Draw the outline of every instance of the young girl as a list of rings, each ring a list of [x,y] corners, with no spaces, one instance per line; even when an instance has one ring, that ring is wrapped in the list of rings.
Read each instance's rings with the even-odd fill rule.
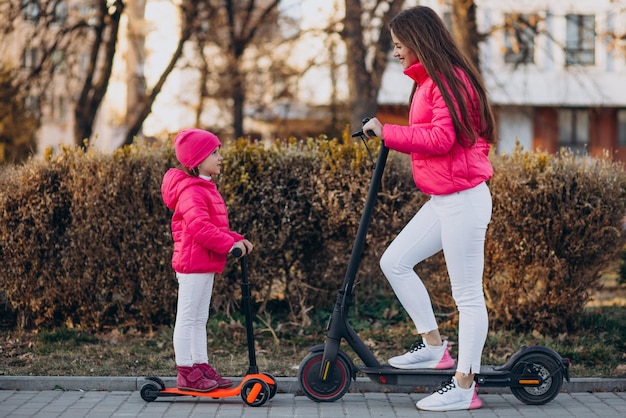
[[[251,253],[253,245],[236,232],[230,231],[226,206],[211,176],[220,175],[222,158],[220,154],[221,143],[215,134],[199,129],[190,129],[179,132],[174,141],[175,154],[183,169],[172,168],[165,174],[162,185],[162,196],[167,207],[174,211],[171,224],[174,243],[172,265],[179,283],[176,319],[173,340],[177,370],[177,385],[179,389],[203,392],[232,386],[232,381],[221,376],[208,363],[206,327],[215,275],[222,273],[226,263],[227,255],[235,248],[240,248],[243,254]]]
[[[474,375],[480,372],[481,355],[488,331],[488,320],[482,285],[485,234],[491,218],[492,200],[486,181],[492,176],[492,167],[488,158],[490,143],[495,141],[494,119],[479,71],[462,53],[440,19],[431,8],[416,7],[400,12],[390,23],[395,57],[399,59],[406,75],[414,80],[408,126],[384,124],[374,117],[363,126],[363,131],[372,130],[389,148],[411,155],[413,177],[418,189],[432,196],[392,242],[381,258],[380,265],[400,301],[409,314],[422,338],[407,353],[388,359],[391,366],[404,369],[431,368],[452,368],[455,364],[448,351],[447,341],[442,341],[427,289],[412,268],[422,261],[443,249],[451,284],[452,294],[459,312],[458,363],[454,377],[433,394],[417,402],[417,408],[435,411],[474,409],[483,406],[475,390]]]

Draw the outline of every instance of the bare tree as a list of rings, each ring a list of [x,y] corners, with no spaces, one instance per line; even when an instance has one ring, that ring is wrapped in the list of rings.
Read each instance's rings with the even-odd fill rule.
[[[14,72],[13,83],[23,97],[37,98],[37,103],[30,103],[30,109],[40,116],[42,107],[51,105],[45,101],[52,97],[54,89],[65,88],[64,97],[70,102],[74,112],[74,143],[82,147],[92,135],[98,111],[102,104],[109,86],[119,39],[121,19],[126,12],[126,2],[122,0],[96,0],[68,8],[66,0],[6,0],[0,4],[3,18],[0,22],[0,38],[19,40],[23,59],[28,64]],[[181,33],[177,48],[157,82],[149,91],[133,91],[136,106],[130,106],[126,120],[128,128],[124,143],[131,143],[140,130],[145,119],[149,114],[153,103],[180,56],[185,43],[201,22],[202,16],[195,1],[185,0],[180,4],[182,18]],[[132,2],[129,7],[146,7]]]
[[[382,77],[387,65],[389,53],[391,46],[391,37],[388,27],[391,18],[399,13],[404,4],[404,0],[379,0],[367,2],[371,5],[368,9],[361,0],[345,0],[346,13],[343,23],[343,28],[340,33],[346,45],[348,74],[349,98],[351,117],[350,123],[353,130],[361,126],[361,119],[366,116],[374,116],[377,110],[377,98],[382,81]]]
[[[60,0],[7,0],[1,5],[4,19],[0,23],[0,30],[4,37],[8,38],[13,34],[21,43],[23,62],[21,70],[15,72],[14,84],[24,97],[36,98],[36,104],[33,99],[28,106],[38,114],[46,99],[50,90],[62,84],[68,90],[64,93],[73,103],[75,117],[74,138],[75,143],[82,146],[85,140],[90,138],[97,111],[101,104],[108,87],[120,24],[120,19],[124,10],[123,0],[99,0],[81,8],[68,8],[67,2]]]
[[[205,8],[203,3],[191,0],[183,0],[180,6],[181,24],[180,35],[178,39],[177,45],[168,63],[155,84],[150,90],[144,92],[143,97],[138,97],[136,109],[130,109],[127,118],[129,128],[124,138],[123,145],[130,145],[139,134],[146,118],[150,115],[154,102],[161,91],[167,79],[174,69],[183,54],[184,47],[186,43],[199,29],[203,21],[210,19],[213,11]]]
[[[75,118],[74,135],[76,144],[81,145],[84,139],[89,139],[92,135],[94,122],[99,108],[107,91],[112,72],[114,56],[115,56],[121,17],[124,9],[124,3],[120,0],[102,0],[97,3],[93,23],[88,25],[92,41],[88,47],[89,59],[87,65],[87,70],[74,109]]]
[[[193,34],[200,58],[194,65],[199,71],[202,84],[200,92],[200,103],[207,97],[227,99],[232,117],[232,132],[235,137],[244,136],[244,108],[248,91],[245,68],[247,60],[246,52],[272,35],[277,29],[276,25],[280,0],[248,0],[244,1],[226,0],[203,0],[199,2],[206,11],[206,18]],[[207,87],[213,81],[214,88]],[[224,64],[215,63],[220,60]],[[197,112],[202,112],[200,107]],[[199,113],[196,119],[200,119]]]
[[[29,109],[39,116],[43,105],[51,105],[45,101],[51,96],[50,92],[61,85],[65,87],[65,97],[72,101],[75,119],[74,130],[74,143],[84,146],[84,140],[90,138],[97,111],[101,104],[108,87],[124,4],[122,0],[102,0],[91,3],[86,7],[69,9],[66,2],[62,0],[41,0],[37,1],[9,0],[2,5],[4,18],[0,24],[3,36],[8,38],[12,35],[18,37],[21,42],[23,62],[21,70],[15,72],[14,85],[23,97],[36,98],[29,103]]]

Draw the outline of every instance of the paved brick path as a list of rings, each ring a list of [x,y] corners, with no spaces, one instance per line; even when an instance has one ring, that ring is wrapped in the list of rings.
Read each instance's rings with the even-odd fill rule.
[[[358,418],[379,417],[391,418],[422,417],[518,417],[546,418],[565,417],[588,418],[592,417],[613,418],[626,418],[626,392],[561,393],[550,403],[540,406],[525,405],[508,392],[481,394],[484,406],[480,410],[443,413],[423,412],[416,409],[414,403],[426,394],[389,393],[371,392],[346,394],[342,399],[333,403],[317,403],[293,393],[280,393],[261,407],[249,407],[238,397],[219,401],[203,398],[184,397],[165,399],[161,398],[153,402],[144,402],[138,391],[14,390],[0,390],[0,417],[66,418],[149,417],[186,418],[197,417],[233,418],[238,417],[253,418],[257,417],[284,418],[327,418],[350,417]]]
[[[152,402],[145,402],[141,397],[138,390],[145,380],[134,378],[61,378],[16,377],[0,376],[0,389],[14,388],[0,391],[0,417],[66,418],[149,417],[185,418],[196,417],[232,418],[237,417],[305,418],[322,417],[328,418],[349,417],[360,418],[377,417],[392,418],[421,417],[507,417],[558,418],[570,417],[583,418],[595,417],[610,418],[626,418],[626,394],[623,390],[626,379],[622,380],[590,379],[575,380],[563,388],[564,392],[546,405],[525,405],[507,390],[481,393],[483,408],[474,411],[438,412],[426,412],[415,409],[415,402],[427,395],[422,393],[383,393],[365,379],[357,379],[353,389],[360,391],[348,393],[339,400],[331,403],[318,403],[298,394],[297,383],[292,379],[279,379],[279,393],[264,405],[259,407],[248,406],[238,397],[219,400],[192,397],[160,398]],[[66,390],[53,390],[53,382]],[[72,385],[82,385],[86,389],[71,389]],[[611,392],[611,387],[622,390]]]

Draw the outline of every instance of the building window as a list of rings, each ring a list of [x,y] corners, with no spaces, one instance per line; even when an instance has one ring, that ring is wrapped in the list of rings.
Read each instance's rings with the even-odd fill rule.
[[[86,53],[81,53],[78,59],[79,59],[79,68],[80,74],[87,74],[87,72],[90,67],[90,61],[91,63],[90,55]]]
[[[36,48],[29,48],[23,51],[22,60],[22,68],[31,69],[35,67],[39,64],[38,59],[39,61],[39,50]]]
[[[621,147],[626,147],[626,109],[618,109],[617,114],[617,124],[618,146]]]
[[[534,63],[534,51],[535,35],[537,32],[537,26],[539,19],[537,15],[519,14],[505,14],[504,37],[505,59],[505,63],[522,64]]]
[[[51,114],[52,118],[58,121],[58,122],[62,122],[66,121],[67,117],[67,100],[65,96],[55,96],[50,104],[52,105]]]
[[[595,62],[595,15],[582,15],[568,14],[566,17],[566,65],[593,65]]]
[[[34,21],[38,20],[40,12],[39,0],[22,0],[21,5],[22,10],[24,19],[28,21]]]
[[[83,3],[78,6],[78,13],[81,19],[85,19],[90,26],[94,26],[97,21],[97,15],[95,6],[89,4]]]
[[[39,105],[38,101],[38,97],[33,95],[29,95],[24,98],[24,104],[25,108],[29,113],[33,115],[37,115],[38,113],[38,109]]]
[[[52,13],[53,13],[52,21],[57,24],[61,25],[65,23],[68,15],[67,5],[65,1],[60,1],[54,4]]]
[[[53,51],[51,55],[51,61],[53,68],[54,72],[59,73],[64,73],[66,69],[65,51],[60,49],[56,49],[58,50]]]
[[[559,147],[564,147],[569,149],[576,153],[586,153],[590,137],[590,117],[588,109],[559,109]]]

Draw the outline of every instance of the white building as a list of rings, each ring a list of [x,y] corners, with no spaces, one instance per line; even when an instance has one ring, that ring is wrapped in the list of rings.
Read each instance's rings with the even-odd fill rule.
[[[626,0],[561,0],[557,1],[529,0],[523,2],[511,0],[476,0],[479,32],[491,34],[481,46],[481,70],[498,118],[499,136],[498,151],[511,152],[517,140],[526,150],[539,149],[554,153],[563,146],[601,157],[607,151],[610,158],[626,162]]]

